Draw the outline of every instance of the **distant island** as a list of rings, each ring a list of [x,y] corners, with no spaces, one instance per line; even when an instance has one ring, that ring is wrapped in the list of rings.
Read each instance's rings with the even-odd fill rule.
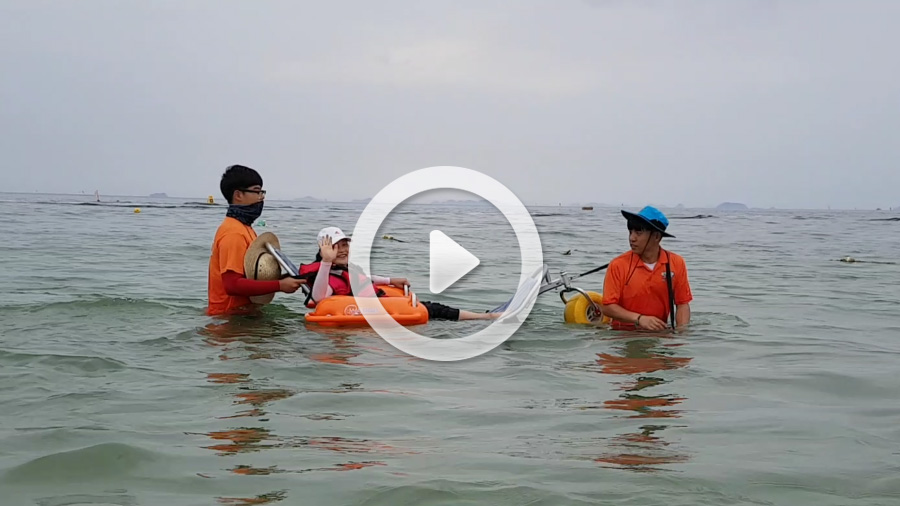
[[[306,201],[323,202],[327,202],[327,199],[321,199],[310,196],[306,196],[304,197],[291,199],[294,201]]]
[[[725,202],[720,204],[716,208],[717,210],[732,211],[748,210],[748,207],[742,203]]]
[[[166,193],[152,193],[148,196],[151,198],[168,198],[168,197]]]

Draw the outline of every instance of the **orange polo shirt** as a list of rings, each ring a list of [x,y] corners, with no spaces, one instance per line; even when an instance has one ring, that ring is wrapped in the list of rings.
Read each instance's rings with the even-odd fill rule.
[[[638,255],[630,251],[619,256],[610,263],[605,276],[603,291],[603,305],[616,304],[628,310],[645,315],[654,316],[664,321],[669,319],[669,309],[668,286],[666,280],[666,263],[670,262],[672,276],[675,305],[686,304],[693,300],[686,265],[682,257],[674,253],[661,249],[659,258],[652,270],[642,261]],[[622,322],[613,322],[613,325],[625,326],[634,324]]]
[[[225,289],[222,275],[229,270],[244,276],[244,256],[257,235],[252,227],[245,225],[233,217],[226,217],[217,230],[214,240],[209,264],[208,285],[208,304],[207,315],[214,315],[225,314],[252,303],[248,297],[228,295]]]

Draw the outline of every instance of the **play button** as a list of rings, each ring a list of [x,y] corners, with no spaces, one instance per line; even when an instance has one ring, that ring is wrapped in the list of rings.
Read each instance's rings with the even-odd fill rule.
[[[480,260],[444,233],[438,230],[433,230],[430,234],[430,264],[429,287],[433,294],[441,293],[480,264]]]
[[[388,314],[379,297],[354,296],[358,309],[372,328],[386,341],[401,351],[426,360],[453,361],[470,359],[494,349],[511,336],[527,318],[536,300],[543,273],[542,245],[530,212],[512,192],[496,180],[480,172],[460,167],[439,166],[417,170],[397,178],[377,193],[366,206],[357,222],[352,235],[354,243],[349,259],[350,281],[354,295],[372,290],[370,263],[374,241],[385,219],[399,205],[415,195],[437,189],[456,189],[473,194],[488,202],[501,212],[513,230],[519,245],[518,252],[512,249],[504,256],[503,263],[520,275],[515,293],[503,295],[512,299],[499,310],[502,314],[485,327],[472,334],[453,338],[431,338],[403,326]],[[430,288],[433,293],[440,293],[478,266],[479,260],[442,232],[435,230],[430,233]],[[412,303],[419,303],[417,298],[411,296]],[[467,307],[478,307],[474,301]]]

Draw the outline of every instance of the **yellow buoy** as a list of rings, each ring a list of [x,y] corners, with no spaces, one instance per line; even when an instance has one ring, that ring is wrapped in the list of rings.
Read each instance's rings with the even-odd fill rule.
[[[134,213],[139,213],[141,212],[140,208],[135,208],[134,211]]]
[[[214,204],[214,199],[212,195],[209,195],[208,198],[208,204]]]
[[[594,313],[593,307],[584,296],[579,293],[566,302],[564,314],[564,322],[569,323],[588,324],[593,323]],[[599,306],[602,302],[602,294],[596,292],[588,291],[587,293],[593,302]],[[612,320],[604,315],[601,320],[601,323],[606,324]]]

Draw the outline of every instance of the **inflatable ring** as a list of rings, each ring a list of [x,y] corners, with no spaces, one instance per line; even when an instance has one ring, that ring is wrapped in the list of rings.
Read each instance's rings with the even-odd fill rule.
[[[594,311],[593,305],[581,294],[579,293],[567,301],[565,306],[564,319],[566,323],[588,324],[593,323]],[[602,302],[602,294],[596,292],[588,291],[587,293],[593,302],[599,306]],[[601,320],[601,323],[606,324],[611,322],[610,318],[604,315]]]
[[[344,326],[369,326],[368,321],[358,308],[355,297],[344,295],[327,297],[316,304],[313,312],[305,314],[305,321],[321,325],[335,327]],[[379,299],[386,312],[398,323],[405,326],[423,324],[428,322],[429,317],[427,308],[421,303],[416,300],[416,296],[411,292],[406,296],[403,289],[392,286],[381,285],[377,287],[386,293]]]

